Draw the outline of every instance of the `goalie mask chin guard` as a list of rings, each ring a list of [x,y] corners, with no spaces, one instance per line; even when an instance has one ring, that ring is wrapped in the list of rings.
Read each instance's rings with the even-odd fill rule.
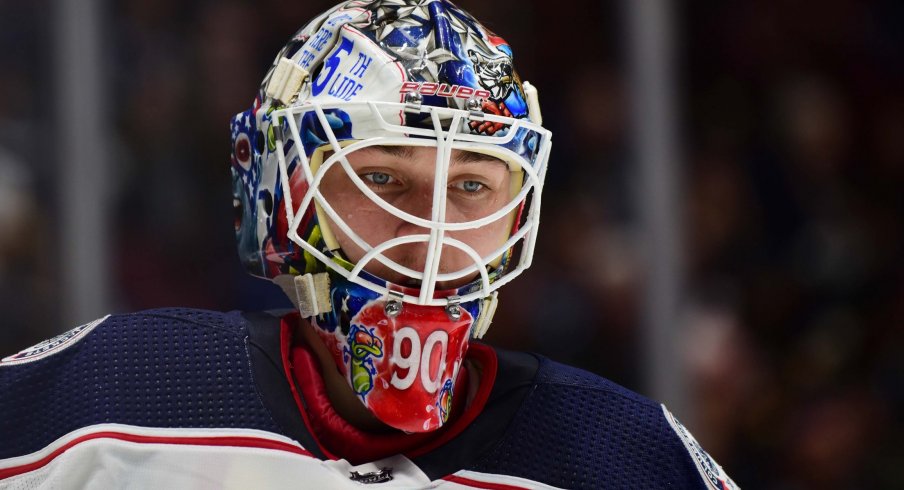
[[[408,432],[434,430],[446,421],[469,338],[482,336],[495,310],[496,290],[530,266],[539,220],[540,196],[552,135],[542,127],[535,90],[514,72],[509,45],[448,1],[349,1],[328,11],[300,30],[277,56],[251,109],[237,115],[232,121],[234,202],[239,253],[249,272],[278,282],[308,318],[361,402],[383,422]],[[383,148],[396,155],[376,170],[361,161],[361,155]],[[481,180],[481,161],[498,176],[492,187]],[[418,212],[407,206],[416,190],[425,197]],[[495,199],[473,197],[490,188]],[[403,183],[384,192],[383,181]]]

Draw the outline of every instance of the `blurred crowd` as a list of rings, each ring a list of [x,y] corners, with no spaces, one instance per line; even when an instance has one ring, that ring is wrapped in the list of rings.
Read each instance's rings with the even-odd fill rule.
[[[904,478],[904,263],[904,29],[904,6],[895,1],[755,2],[751,0],[703,0],[683,3],[675,12],[681,152],[674,156],[682,177],[685,247],[682,315],[674,321],[684,340],[679,346],[690,377],[691,430],[744,488],[901,488]],[[270,308],[285,304],[278,289],[246,276],[235,258],[229,172],[229,116],[246,108],[278,48],[308,19],[334,2],[125,0],[107,5],[104,34],[115,189],[111,265],[117,312],[160,306],[192,306],[225,310]],[[534,268],[501,291],[500,311],[488,339],[505,347],[531,350],[574,363],[644,393],[640,322],[645,263],[639,252],[638,201],[643,198],[631,149],[622,3],[583,0],[551,4],[540,0],[458,1],[512,44],[520,74],[539,87],[546,125],[555,133]],[[53,30],[49,0],[0,3],[0,290],[0,353],[6,355],[68,328],[59,319],[59,257],[57,167],[66,163],[53,145]]]

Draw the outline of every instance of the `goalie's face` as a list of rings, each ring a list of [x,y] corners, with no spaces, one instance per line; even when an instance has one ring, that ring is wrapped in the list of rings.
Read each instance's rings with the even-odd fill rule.
[[[416,241],[391,246],[382,252],[385,258],[412,271],[424,271],[430,260],[439,259],[439,274],[453,273],[472,267],[476,269],[459,278],[437,282],[437,290],[456,288],[474,280],[478,274],[475,258],[467,253],[464,248],[443,244],[430,257],[428,236],[439,232],[388,211],[387,206],[423,220],[453,224],[473,223],[465,229],[439,231],[444,237],[465,244],[485,260],[510,237],[516,210],[489,221],[485,219],[509,204],[520,186],[521,172],[514,173],[504,161],[485,154],[452,149],[447,173],[437,169],[437,149],[432,147],[394,146],[373,146],[349,153],[346,157],[353,172],[382,203],[363,193],[341,165],[335,165],[325,174],[320,186],[321,193],[345,223],[365,244],[355,240],[340,226],[329,219],[329,229],[346,259],[355,264],[364,259],[368,249],[398,238],[409,238]],[[417,288],[420,281],[375,258],[367,261],[364,270],[393,283]],[[437,173],[441,182],[436,184]]]

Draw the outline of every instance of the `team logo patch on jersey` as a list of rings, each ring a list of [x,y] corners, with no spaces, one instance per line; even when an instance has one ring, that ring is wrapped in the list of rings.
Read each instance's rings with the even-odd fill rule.
[[[690,455],[708,488],[715,490],[738,490],[739,488],[715,461],[700,445],[686,427],[677,420],[663,405],[662,408],[667,421],[679,437]]]
[[[39,360],[57,353],[73,345],[88,334],[98,325],[107,319],[109,315],[94,321],[74,328],[64,333],[23,350],[16,354],[0,359],[0,366],[22,364]]]
[[[377,471],[362,474],[356,471],[350,472],[350,479],[358,483],[371,484],[381,483],[393,480],[392,472],[392,468],[384,467]]]

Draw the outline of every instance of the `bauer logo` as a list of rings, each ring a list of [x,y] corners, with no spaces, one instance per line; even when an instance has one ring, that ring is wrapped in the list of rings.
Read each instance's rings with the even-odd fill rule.
[[[72,329],[64,333],[33,346],[13,355],[3,358],[0,362],[0,366],[22,364],[39,360],[60,352],[73,345],[79,341],[110,316],[110,314],[104,317]]]
[[[470,87],[458,85],[450,85],[445,83],[429,82],[404,82],[399,93],[404,94],[416,92],[426,96],[454,97],[465,99],[472,98],[485,99],[489,99],[491,94],[490,91],[482,89],[475,89]]]

